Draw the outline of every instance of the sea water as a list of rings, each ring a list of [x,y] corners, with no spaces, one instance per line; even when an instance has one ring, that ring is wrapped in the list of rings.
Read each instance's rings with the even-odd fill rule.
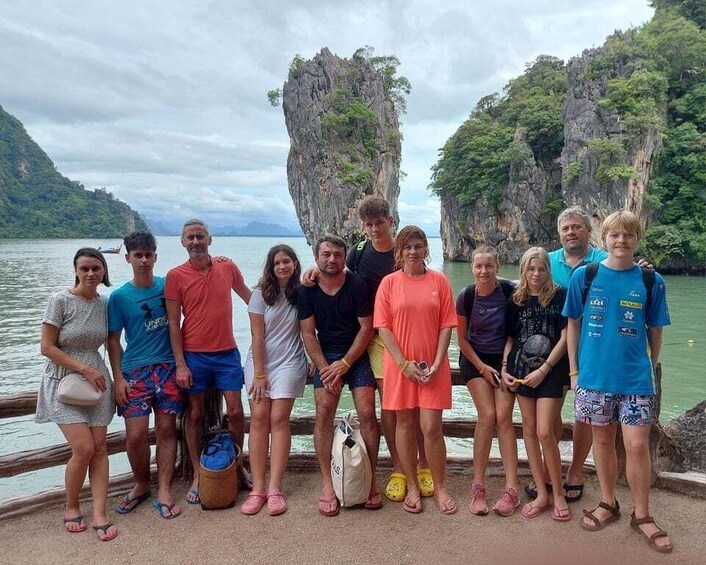
[[[73,285],[72,257],[77,249],[84,246],[117,247],[119,240],[0,240],[0,396],[37,390],[44,360],[39,351],[41,320],[48,297],[52,294]],[[665,329],[662,358],[663,374],[662,422],[673,418],[706,398],[706,335],[703,322],[706,317],[706,280],[702,277],[666,277],[672,325]],[[210,253],[230,257],[237,263],[249,286],[254,286],[259,279],[267,251],[273,245],[282,242],[292,246],[298,253],[304,268],[313,263],[312,250],[303,238],[214,237]],[[0,420],[0,456],[65,442],[58,427],[52,424],[36,424],[31,416]],[[28,494],[63,484],[63,465],[0,480],[0,501],[15,496]],[[468,263],[443,263],[440,239],[430,239],[431,267],[443,271],[451,282],[455,293],[472,281]],[[187,255],[178,237],[159,237],[155,274],[163,276],[172,267],[186,261]],[[244,358],[250,343],[246,305],[233,293],[233,316],[235,337]],[[100,287],[99,292],[106,294],[131,279],[132,273],[122,254],[106,255],[112,288]],[[476,411],[465,387],[453,387],[453,407],[446,416],[476,418]],[[305,396],[295,403],[293,414],[312,414],[314,409],[311,387],[307,387]],[[111,455],[111,475],[126,472],[130,469],[125,454]],[[448,439],[449,453],[470,454],[471,440]],[[294,436],[292,450],[313,450],[311,438]],[[501,268],[501,276],[517,279],[518,267],[510,265]],[[344,392],[339,409],[341,415],[352,408],[351,397]],[[570,421],[573,396],[570,392],[564,407],[564,420]],[[449,352],[452,366],[458,361],[458,349],[454,336]],[[124,428],[123,419],[116,416],[108,431],[118,431]],[[569,455],[570,444],[562,444],[563,455]],[[520,421],[519,408],[513,418]]]

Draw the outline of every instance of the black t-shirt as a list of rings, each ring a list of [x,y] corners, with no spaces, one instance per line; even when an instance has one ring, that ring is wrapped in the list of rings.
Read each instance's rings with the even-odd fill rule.
[[[546,308],[541,307],[537,297],[530,296],[524,306],[519,306],[509,299],[506,310],[506,334],[514,339],[513,347],[508,357],[508,372],[518,378],[522,378],[540,366],[548,357],[551,351],[560,339],[562,329],[567,325],[567,318],[561,315],[565,300],[567,289],[558,286],[554,297]],[[553,373],[559,374],[568,373],[568,361],[566,354],[553,369]]]
[[[299,320],[304,320],[314,315],[317,334],[322,350],[327,353],[345,353],[351,346],[360,328],[358,318],[371,316],[373,312],[372,302],[369,288],[363,279],[354,273],[347,272],[343,286],[334,296],[327,295],[318,285],[311,287],[299,286],[297,303]]]
[[[393,272],[394,264],[394,248],[385,252],[380,252],[374,249],[373,242],[367,239],[356,268],[355,259],[357,252],[357,245],[351,248],[348,253],[346,261],[346,265],[349,270],[356,273],[363,278],[370,288],[373,300],[376,296],[377,290],[383,278]]]

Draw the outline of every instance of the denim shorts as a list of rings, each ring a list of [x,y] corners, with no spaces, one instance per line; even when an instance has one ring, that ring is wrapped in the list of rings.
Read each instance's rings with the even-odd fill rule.
[[[656,395],[636,395],[608,393],[577,387],[575,395],[575,421],[596,426],[607,426],[618,421],[622,424],[641,427],[650,426],[656,422]]]
[[[361,387],[370,387],[375,388],[377,387],[375,379],[369,360],[367,352],[364,352],[362,356],[354,363],[342,377],[342,383],[347,384],[350,390]],[[339,353],[324,352],[325,357],[329,363],[339,360],[345,356],[345,352]],[[325,388],[320,376],[318,368],[314,375],[314,388]]]
[[[244,384],[244,375],[239,350],[236,348],[231,350],[216,352],[184,352],[185,361],[192,375],[192,387],[186,390],[190,394],[202,394],[211,387],[221,391],[241,391]]]
[[[118,415],[127,419],[147,416],[154,410],[155,414],[173,415],[184,412],[185,406],[185,398],[181,389],[176,385],[175,372],[175,367],[173,363],[159,363],[132,369],[125,373],[124,377],[130,386],[128,402],[125,406],[118,406]]]

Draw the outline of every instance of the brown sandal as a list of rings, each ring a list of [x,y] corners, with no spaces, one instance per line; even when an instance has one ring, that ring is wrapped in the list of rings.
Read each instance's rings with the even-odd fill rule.
[[[658,538],[668,537],[668,535],[665,531],[658,527],[651,516],[647,516],[643,518],[637,519],[634,511],[631,516],[630,523],[631,528],[645,537],[649,546],[656,551],[662,553],[669,553],[674,549],[671,541],[666,545],[659,546],[655,543]],[[645,524],[653,524],[657,530],[657,531],[650,535],[646,534],[639,526]]]
[[[600,502],[597,508],[592,511],[584,510],[583,511],[584,516],[590,519],[593,523],[593,525],[588,525],[582,519],[580,523],[582,528],[588,531],[597,531],[602,529],[609,524],[618,520],[621,516],[619,503],[616,499],[614,507],[604,502]],[[602,508],[609,511],[611,515],[601,522],[593,513],[598,508]]]

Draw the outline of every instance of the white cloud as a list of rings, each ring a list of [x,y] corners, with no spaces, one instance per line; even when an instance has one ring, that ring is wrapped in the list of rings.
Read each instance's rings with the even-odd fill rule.
[[[364,0],[349,2],[271,0],[263,3],[222,0],[123,0],[111,3],[82,0],[19,0],[5,3],[0,18],[0,61],[0,105],[23,121],[30,135],[44,148],[62,173],[90,188],[104,186],[148,216],[180,220],[187,215],[203,215],[211,224],[241,225],[252,219],[295,225],[294,210],[287,190],[286,165],[288,139],[281,110],[269,107],[265,92],[282,84],[293,55],[312,56],[325,46],[345,58],[365,44],[374,46],[377,54],[394,54],[401,60],[400,72],[409,78],[413,88],[403,120],[403,180],[399,208],[402,221],[438,230],[438,201],[427,191],[431,166],[437,161],[437,151],[469,114],[480,97],[499,90],[541,53],[566,59],[602,42],[613,30],[643,23],[653,14],[646,0],[596,0],[582,4],[560,0],[502,0],[493,3],[462,0]]]

